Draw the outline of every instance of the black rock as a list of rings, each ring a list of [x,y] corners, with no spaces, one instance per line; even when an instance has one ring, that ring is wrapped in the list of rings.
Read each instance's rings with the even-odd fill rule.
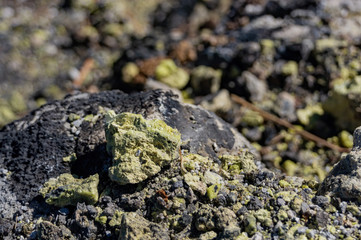
[[[248,204],[247,205],[247,209],[252,210],[257,210],[263,208],[264,204],[263,202],[258,199],[258,197],[256,197],[252,196]]]

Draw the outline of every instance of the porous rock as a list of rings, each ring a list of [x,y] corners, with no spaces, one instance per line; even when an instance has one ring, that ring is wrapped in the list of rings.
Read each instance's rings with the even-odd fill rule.
[[[344,200],[353,200],[361,203],[361,142],[361,127],[358,127],[354,132],[354,139],[352,151],[341,159],[340,161],[332,170],[322,183],[318,192],[319,195],[323,195],[327,194],[333,196],[338,197]]]

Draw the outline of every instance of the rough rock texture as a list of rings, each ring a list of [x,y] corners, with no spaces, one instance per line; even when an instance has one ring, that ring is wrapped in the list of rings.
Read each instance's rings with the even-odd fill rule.
[[[317,194],[323,195],[327,194],[338,197],[344,200],[355,200],[361,203],[361,138],[361,127],[358,127],[354,132],[354,144],[351,152],[341,159],[339,163],[335,166],[327,177],[323,182]]]
[[[95,204],[98,200],[98,191],[97,189],[99,181],[99,176],[96,174],[84,179],[75,179],[72,175],[68,173],[64,173],[57,178],[52,178],[44,184],[44,186],[39,192],[42,194],[46,201],[46,203],[57,206],[62,207],[69,205],[75,205],[79,202],[85,202],[88,204]]]
[[[178,153],[180,149],[181,139],[181,135],[177,130],[170,127],[161,120],[157,119],[145,120],[140,114],[124,113],[117,115],[112,111],[109,111],[107,115],[110,119],[106,124],[107,151],[113,156],[113,166],[109,168],[109,176],[111,180],[123,185],[131,183],[138,183],[160,172],[162,167],[169,165],[172,160],[178,158]]]
[[[162,239],[166,240],[170,239],[168,235],[164,230],[161,225],[149,222],[149,221],[139,215],[135,213],[127,213],[123,215],[122,220],[120,228],[120,234],[119,239],[129,240],[138,239],[150,240],[155,239]]]
[[[57,177],[61,174],[71,172],[81,177],[86,177],[102,171],[106,166],[110,166],[110,156],[106,153],[103,115],[104,109],[113,109],[116,113],[127,112],[141,114],[147,119],[161,119],[170,126],[179,130],[182,136],[183,148],[195,153],[200,153],[213,159],[218,160],[217,152],[226,149],[237,151],[245,147],[253,149],[248,142],[234,129],[211,113],[195,106],[179,103],[171,94],[158,91],[153,91],[128,95],[118,91],[112,91],[95,94],[79,94],[71,96],[67,96],[64,100],[45,105],[23,118],[4,127],[0,133],[0,162],[1,174],[0,189],[1,195],[0,200],[1,218],[12,218],[14,213],[22,206],[21,201],[38,206],[39,190],[46,181],[53,177]],[[77,159],[73,164],[62,160],[75,152]],[[32,209],[23,212],[31,215]]]

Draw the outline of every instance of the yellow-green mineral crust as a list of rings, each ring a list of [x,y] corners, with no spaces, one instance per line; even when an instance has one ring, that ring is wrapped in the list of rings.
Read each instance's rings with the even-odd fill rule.
[[[243,152],[239,155],[235,156],[229,155],[222,155],[220,158],[222,162],[222,168],[232,174],[238,174],[241,172],[250,173],[250,172],[258,170],[257,167],[254,162],[254,155],[251,153],[246,151],[244,152]]]
[[[169,59],[165,59],[160,62],[160,64],[156,67],[155,72],[155,76],[157,80],[166,84],[171,87],[179,89],[185,88],[184,87],[188,84],[189,80],[189,75],[186,71],[182,69],[177,67],[173,60]]]
[[[97,189],[99,181],[99,176],[96,174],[84,179],[75,179],[72,175],[68,173],[64,173],[58,177],[49,179],[44,185],[40,192],[45,199],[46,203],[60,207],[71,205],[76,206],[78,202],[84,202],[87,204],[95,204],[98,200],[98,191]]]
[[[113,157],[113,166],[109,168],[109,176],[111,180],[121,185],[138,183],[158,173],[162,167],[168,165],[172,160],[177,158],[179,149],[181,142],[181,135],[177,130],[170,127],[161,120],[157,119],[149,120],[145,120],[140,114],[124,113],[117,115],[111,110],[106,116],[107,122],[105,128],[107,143],[107,150]]]

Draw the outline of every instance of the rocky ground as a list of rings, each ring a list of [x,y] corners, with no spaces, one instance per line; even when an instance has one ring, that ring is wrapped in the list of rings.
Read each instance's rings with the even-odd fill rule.
[[[225,239],[254,237],[287,238],[359,238],[359,204],[358,167],[359,133],[351,134],[360,124],[360,81],[361,5],[357,0],[333,0],[279,1],[269,0],[199,1],[195,0],[181,1],[62,1],[4,1],[0,2],[0,128],[0,180],[1,195],[0,204],[0,236],[8,238],[119,238],[133,238],[140,230],[146,238],[178,238]],[[155,151],[163,157],[161,162],[151,160],[155,153],[144,153],[144,159],[136,162],[143,170],[124,176],[115,171],[127,167],[143,153],[142,149],[116,155],[109,144],[112,134],[108,135],[105,120],[108,111],[138,113],[148,119],[160,119],[180,133],[181,140],[173,145],[182,150],[181,155],[173,147]],[[231,94],[239,95],[258,108],[284,120],[296,127],[284,127],[268,117],[232,101]],[[353,148],[350,154],[341,153],[339,148],[327,148],[320,140],[312,141],[294,132],[306,130],[345,150]],[[67,200],[55,198],[62,192],[72,196]],[[58,186],[62,179],[73,182],[68,186]],[[168,92],[138,93],[160,88]],[[49,179],[58,177],[54,184],[43,187]],[[141,136],[153,134],[134,128]],[[91,197],[77,190],[87,188]],[[119,88],[122,92],[98,92]],[[51,102],[70,93],[63,101]],[[149,145],[141,145],[146,149],[154,149]],[[249,163],[248,159],[254,159],[255,165]],[[118,159],[128,159],[124,164]]]

